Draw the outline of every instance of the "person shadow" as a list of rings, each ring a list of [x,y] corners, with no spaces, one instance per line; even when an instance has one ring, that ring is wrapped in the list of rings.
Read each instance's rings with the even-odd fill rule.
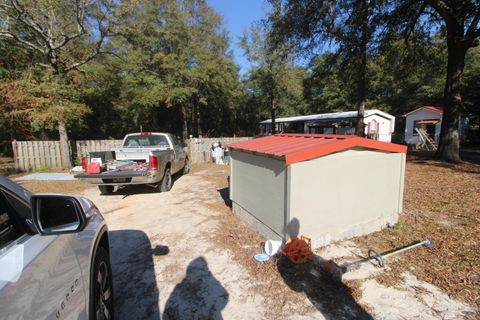
[[[152,255],[164,255],[169,253],[168,246],[158,245],[153,248],[147,234],[140,230],[114,230],[109,232],[111,265],[113,276],[115,319],[139,320],[144,319],[160,319],[159,296],[159,291],[157,284],[154,267],[154,263]]]
[[[276,262],[277,269],[283,280],[287,286],[296,292],[304,292],[307,297],[312,304],[327,320],[332,319],[374,319],[361,305],[356,302],[351,289],[340,281],[333,281],[326,272],[322,270],[321,265],[325,260],[318,255],[314,255],[314,260],[303,264],[295,264],[281,253]],[[286,234],[292,237],[298,237],[300,228],[300,222],[295,218],[289,222],[286,228]]]
[[[229,295],[227,291],[222,285],[212,274],[208,267],[208,264],[204,257],[199,257],[190,262],[187,268],[185,278],[179,283],[175,287],[165,304],[162,320],[185,319],[223,319],[221,311],[227,304],[229,299]]]

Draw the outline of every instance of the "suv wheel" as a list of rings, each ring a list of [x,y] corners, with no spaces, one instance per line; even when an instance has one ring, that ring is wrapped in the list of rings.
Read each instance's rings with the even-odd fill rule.
[[[113,193],[114,187],[115,186],[107,185],[102,185],[98,186],[99,189],[101,194],[104,195],[108,195],[112,193]]]
[[[93,272],[91,292],[92,292],[91,299],[92,310],[91,319],[100,320],[107,319],[105,320],[110,320],[114,318],[113,300],[113,296],[112,273],[108,253],[105,248],[99,247],[96,253]]]
[[[172,187],[173,182],[171,174],[170,168],[166,168],[165,171],[164,176],[161,182],[160,183],[160,192],[169,192]]]

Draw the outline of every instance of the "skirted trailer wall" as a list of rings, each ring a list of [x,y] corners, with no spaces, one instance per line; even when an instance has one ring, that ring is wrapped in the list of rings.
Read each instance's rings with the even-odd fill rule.
[[[229,146],[231,151],[231,163],[230,196],[234,213],[268,239],[287,239],[289,235],[289,224],[293,221],[300,226],[300,233],[312,238],[315,246],[323,245],[335,240],[366,234],[396,223],[399,214],[402,210],[406,147],[350,136],[318,135],[275,135]]]

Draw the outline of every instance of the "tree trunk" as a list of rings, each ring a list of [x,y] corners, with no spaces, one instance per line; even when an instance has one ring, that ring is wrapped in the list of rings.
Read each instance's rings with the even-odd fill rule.
[[[436,155],[440,159],[451,162],[460,162],[461,160],[459,153],[460,144],[459,131],[459,120],[461,112],[462,103],[460,91],[465,63],[465,57],[467,49],[459,45],[455,40],[455,36],[448,33],[447,37],[448,57],[446,83],[444,91],[444,98],[442,123],[439,146]]]
[[[271,111],[271,135],[276,134],[276,108],[274,94],[273,90],[272,89],[270,93]]]
[[[197,104],[196,109],[196,119],[197,133],[198,137],[200,137],[204,134],[203,133],[201,126],[201,117],[200,108]]]
[[[182,104],[180,108],[182,120],[182,135],[183,141],[186,141],[188,138],[188,127],[187,112],[186,108],[184,104]]]
[[[361,37],[359,47],[359,64],[357,70],[357,100],[356,104],[357,112],[357,120],[355,132],[356,136],[365,137],[365,130],[364,117],[366,100],[367,84],[366,71],[367,73],[367,45],[369,33],[368,28],[368,18],[369,14],[368,9],[369,2],[368,1],[364,2],[361,2],[361,7],[360,7],[362,19]]]
[[[72,167],[72,165],[70,157],[70,150],[69,145],[68,136],[66,128],[66,124],[64,120],[58,120],[58,128],[61,152],[62,162],[64,167],[68,168]]]

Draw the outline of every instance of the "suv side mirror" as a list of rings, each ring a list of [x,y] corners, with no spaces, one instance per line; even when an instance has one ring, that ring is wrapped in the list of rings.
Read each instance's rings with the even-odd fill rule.
[[[80,197],[64,195],[48,194],[40,194],[31,196],[31,205],[33,221],[38,231],[41,235],[51,235],[80,232],[86,227],[95,207],[90,200]]]

